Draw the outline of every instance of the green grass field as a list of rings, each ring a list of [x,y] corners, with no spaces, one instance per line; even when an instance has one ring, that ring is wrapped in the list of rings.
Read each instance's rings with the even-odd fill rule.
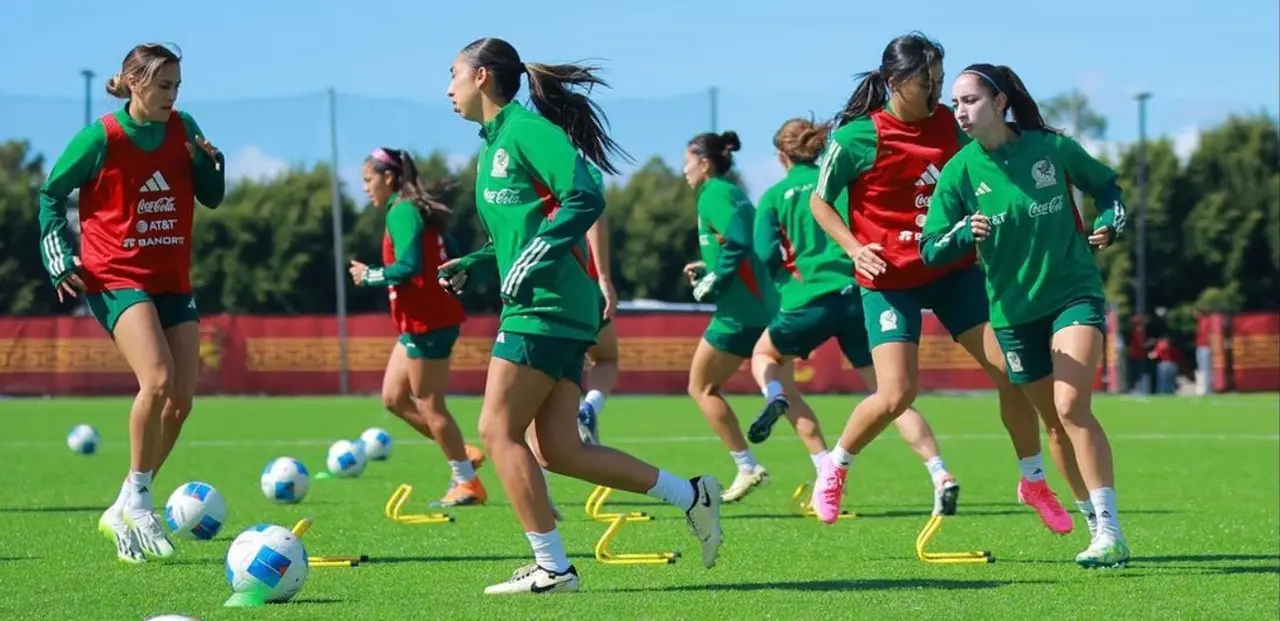
[[[725,542],[719,567],[705,571],[679,512],[644,497],[617,493],[613,505],[656,513],[660,519],[627,527],[615,546],[622,551],[684,550],[686,558],[670,566],[604,566],[593,560],[592,547],[606,526],[587,519],[582,507],[591,485],[556,477],[552,490],[566,519],[560,530],[584,581],[581,593],[539,598],[491,598],[480,592],[532,558],[526,541],[489,466],[480,471],[492,497],[488,506],[455,510],[451,525],[401,526],[383,517],[383,504],[398,483],[413,483],[417,511],[446,487],[447,467],[437,449],[383,412],[373,398],[333,399],[203,398],[154,490],[158,505],[182,482],[200,480],[213,484],[229,502],[228,523],[213,542],[176,541],[180,553],[173,562],[123,566],[94,527],[100,512],[115,496],[127,462],[124,399],[0,401],[0,447],[6,463],[0,511],[0,619],[139,619],[169,612],[207,619],[581,619],[594,614],[606,619],[848,618],[852,617],[991,618],[1012,613],[1058,618],[1275,619],[1280,592],[1280,402],[1272,395],[1185,399],[1104,398],[1095,405],[1115,448],[1121,519],[1135,556],[1127,570],[1085,572],[1071,561],[1088,541],[1082,519],[1069,537],[1052,536],[1030,510],[1015,504],[1016,465],[990,396],[921,398],[917,404],[936,429],[948,465],[963,486],[959,515],[947,522],[935,545],[940,550],[992,549],[999,561],[993,565],[929,566],[914,558],[913,542],[931,507],[928,476],[893,430],[862,455],[850,473],[847,505],[861,516],[832,526],[788,515],[787,501],[796,485],[812,478],[811,464],[784,424],[758,455],[771,472],[774,484],[723,510]],[[316,518],[304,540],[310,555],[369,554],[373,561],[351,569],[314,569],[294,602],[250,610],[221,608],[229,592],[221,567],[229,543],[242,529],[260,521],[290,526],[304,515]],[[603,414],[601,430],[604,440],[683,475],[710,471],[729,483],[734,466],[687,398],[617,397]],[[315,481],[305,502],[291,507],[271,504],[259,492],[259,471],[269,459],[288,454],[321,471],[327,444],[376,425],[389,429],[398,442],[390,461],[372,463],[360,479]],[[84,458],[68,452],[63,436],[75,423],[92,423],[104,437],[99,454]],[[852,397],[812,398],[829,438],[843,425]],[[457,398],[451,404],[469,440],[474,441],[479,400]],[[741,417],[752,416],[758,399],[734,398]],[[1070,507],[1066,487],[1056,475],[1050,480]]]

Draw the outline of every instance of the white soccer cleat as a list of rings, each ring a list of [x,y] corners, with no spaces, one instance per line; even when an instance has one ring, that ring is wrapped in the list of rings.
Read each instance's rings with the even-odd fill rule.
[[[135,536],[141,549],[147,556],[164,559],[174,555],[175,550],[164,528],[151,511],[135,512],[126,511],[123,518]]]
[[[560,573],[554,573],[535,564],[530,564],[517,569],[508,581],[486,587],[483,593],[493,595],[545,594],[578,591],[580,582],[576,568],[571,565],[567,571]]]
[[[145,562],[143,551],[135,534],[125,522],[122,511],[113,507],[107,509],[102,515],[98,523],[98,529],[110,540],[115,543],[118,560],[131,564],[140,564]]]
[[[718,559],[723,538],[720,520],[721,485],[712,475],[702,475],[691,480],[695,493],[693,506],[686,512],[687,524],[700,543],[704,567],[710,568],[714,567]]]
[[[726,503],[738,502],[758,487],[767,486],[770,480],[767,470],[761,465],[757,464],[749,471],[739,470],[729,489],[723,492],[721,500]]]

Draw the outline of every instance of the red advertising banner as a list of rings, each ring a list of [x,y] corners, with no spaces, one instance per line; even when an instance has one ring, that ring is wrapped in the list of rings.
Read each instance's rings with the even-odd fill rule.
[[[332,316],[258,316],[214,315],[201,319],[200,384],[201,394],[334,394],[339,392],[340,354],[337,319]],[[64,395],[133,394],[137,384],[113,343],[91,317],[38,317],[30,318],[0,318],[0,395]],[[709,318],[703,313],[639,313],[619,316],[615,321],[620,340],[621,370],[617,393],[683,394],[687,386],[689,361]],[[930,314],[925,314],[920,354],[920,384],[923,391],[991,389],[990,379]],[[372,314],[348,317],[347,365],[351,393],[379,393],[383,371],[397,336],[386,315]],[[479,316],[468,319],[453,353],[450,392],[457,394],[480,394],[498,319],[493,316]],[[848,365],[834,342],[829,342],[796,367],[801,389],[811,393],[865,392],[865,383]],[[730,393],[753,393],[757,391],[746,362],[725,388]],[[1270,327],[1273,364],[1275,322]],[[1102,384],[1102,368],[1098,369],[1098,386]]]
[[[1232,390],[1244,392],[1280,390],[1280,313],[1250,313],[1236,314],[1231,317],[1230,367]],[[1214,350],[1214,367],[1218,369],[1218,350],[1211,335],[1210,345]]]

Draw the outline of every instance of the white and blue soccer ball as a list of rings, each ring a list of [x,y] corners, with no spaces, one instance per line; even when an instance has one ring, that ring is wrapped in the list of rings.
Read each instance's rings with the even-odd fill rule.
[[[389,457],[392,447],[392,438],[386,430],[377,427],[365,430],[360,436],[359,441],[362,445],[367,459],[377,461],[385,460]]]
[[[327,457],[326,464],[330,473],[337,477],[359,477],[363,472],[367,464],[367,457],[360,443],[347,440],[339,440],[330,447]]]
[[[288,529],[278,525],[258,524],[239,534],[231,545],[226,556],[225,575],[233,593],[248,594],[261,598],[265,602],[286,602],[300,591],[308,575],[308,557],[301,540]]]
[[[84,455],[90,455],[94,454],[100,442],[100,437],[98,433],[91,425],[81,424],[74,427],[67,435],[67,442],[68,446],[73,452]]]
[[[263,470],[260,479],[261,489],[266,498],[276,503],[283,504],[294,504],[303,500],[309,489],[309,472],[303,463],[291,457],[280,457],[269,462]]]
[[[227,508],[224,500],[214,487],[206,483],[194,481],[180,486],[174,491],[166,502],[164,514],[166,524],[171,532],[179,536],[201,540],[212,540],[221,529],[225,519]]]

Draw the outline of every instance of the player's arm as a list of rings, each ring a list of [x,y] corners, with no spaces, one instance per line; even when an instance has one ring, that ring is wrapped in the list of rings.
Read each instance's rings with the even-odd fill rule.
[[[483,246],[470,253],[442,264],[438,269],[437,278],[441,280],[448,280],[459,274],[465,275],[468,282],[475,283],[484,282],[497,275],[496,251],[492,239],[489,239]]]
[[[748,260],[749,254],[754,251],[748,210],[738,208],[733,195],[726,192],[704,192],[699,201],[699,211],[719,236],[720,250],[715,264],[706,266],[708,271],[694,286],[694,298],[701,301],[713,299],[731,285],[742,262]]]
[[[874,124],[868,119],[858,119],[836,131],[823,156],[817,185],[810,199],[810,209],[819,226],[852,258],[863,247],[852,233],[851,222],[847,222],[835,208],[837,200],[857,178],[874,164],[878,141]]]
[[[394,204],[387,212],[386,221],[387,232],[393,244],[395,259],[394,263],[383,267],[371,266],[366,272],[363,283],[366,286],[375,286],[398,285],[408,281],[421,273],[423,269],[422,254],[422,237],[425,227],[421,212],[409,201],[402,201]]]
[[[513,264],[522,268],[510,270],[501,284],[500,295],[506,302],[528,293],[531,283],[538,281],[546,270],[567,254],[578,244],[603,212],[605,203],[600,187],[592,178],[584,160],[559,128],[545,123],[528,122],[515,127],[514,164],[525,168],[548,188],[559,205],[554,218],[544,220],[536,233],[519,252]]]
[[[1111,242],[1122,235],[1127,225],[1127,210],[1122,199],[1122,192],[1117,182],[1118,176],[1115,171],[1089,154],[1073,139],[1067,136],[1060,135],[1056,137],[1058,149],[1058,160],[1064,167],[1071,183],[1095,198],[1100,212],[1093,225],[1094,232],[1107,227],[1111,232]]]
[[[965,196],[973,194],[961,192],[966,174],[963,160],[954,156],[942,170],[929,205],[919,244],[919,250],[924,264],[934,266],[942,266],[963,258],[977,243],[970,222],[970,208],[965,202]]]
[[[192,147],[192,175],[195,197],[199,203],[209,208],[217,208],[225,198],[225,158],[221,152],[217,152],[215,156],[211,156],[199,146],[198,137],[203,139],[203,133],[194,118],[184,112],[178,112],[187,132],[187,141]]]
[[[105,158],[106,146],[106,133],[101,123],[96,121],[77,133],[55,163],[39,192],[38,218],[40,233],[42,262],[53,283],[57,286],[70,274],[75,261],[75,251],[71,242],[66,215],[66,203],[71,193],[88,183],[99,171]]]
[[[772,192],[766,192],[761,198],[756,210],[755,221],[753,227],[754,250],[756,255],[770,274],[776,273],[781,266],[783,261],[780,230],[776,201],[776,195]]]
[[[611,278],[609,254],[610,250],[609,243],[609,231],[607,217],[601,214],[597,221],[588,229],[586,237],[591,250],[592,259],[600,281],[605,282],[612,282]]]

